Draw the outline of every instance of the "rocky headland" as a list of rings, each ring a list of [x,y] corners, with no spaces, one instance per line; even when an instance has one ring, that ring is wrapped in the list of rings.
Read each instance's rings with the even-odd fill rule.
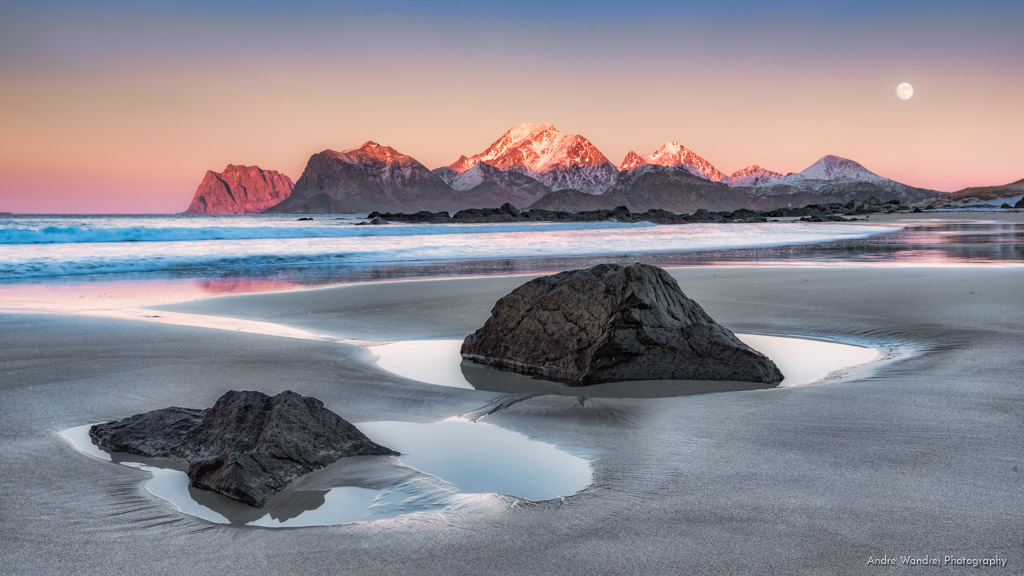
[[[293,189],[293,181],[287,176],[274,170],[264,170],[257,166],[229,165],[221,172],[208,171],[196,191],[192,201],[185,213],[192,214],[256,214],[278,204],[289,197]]]

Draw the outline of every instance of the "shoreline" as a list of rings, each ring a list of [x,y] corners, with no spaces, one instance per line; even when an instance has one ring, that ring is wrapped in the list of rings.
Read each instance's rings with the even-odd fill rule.
[[[718,321],[736,332],[790,334],[911,343],[921,352],[840,384],[653,399],[530,397],[421,384],[374,366],[371,348],[350,344],[465,335],[482,325],[495,301],[534,274],[379,281],[230,295],[131,309],[139,314],[195,314],[227,323],[223,330],[76,314],[0,313],[0,385],[5,401],[0,406],[0,479],[8,488],[0,507],[4,523],[0,551],[17,573],[108,574],[130,568],[154,574],[178,574],[184,555],[204,558],[200,573],[269,569],[275,572],[386,574],[450,574],[462,571],[543,573],[563,554],[573,554],[564,574],[666,572],[685,564],[716,572],[776,575],[827,571],[841,575],[862,574],[865,560],[891,550],[921,551],[940,549],[971,557],[998,554],[1014,566],[1024,562],[1024,492],[1020,492],[1024,435],[1018,361],[1024,316],[1019,295],[1024,267],[999,265],[847,266],[694,266],[669,269],[684,291]],[[526,505],[499,498],[483,509],[459,509],[350,525],[279,530],[244,530],[188,517],[142,489],[148,473],[83,458],[59,437],[59,430],[175,405],[207,406],[228,389],[255,389],[270,394],[290,389],[319,399],[350,422],[435,422],[454,416],[478,418],[592,461],[592,486],[566,499]],[[289,338],[237,330],[226,319],[270,325],[326,338]]]
[[[420,384],[367,365],[370,350],[336,343],[71,315],[0,314],[0,367],[5,401],[0,407],[0,452],[7,464],[0,473],[9,493],[0,505],[5,521],[0,552],[23,573],[108,574],[127,564],[154,574],[174,573],[184,553],[204,557],[204,570],[257,569],[268,556],[282,558],[276,568],[302,572],[391,574],[400,567],[413,573],[450,574],[467,565],[494,574],[513,564],[519,572],[542,573],[562,545],[577,555],[565,573],[626,572],[687,564],[718,571],[785,575],[830,567],[831,574],[860,574],[867,557],[891,550],[948,549],[969,555],[998,553],[1015,565],[1023,560],[1024,496],[1019,489],[1023,430],[1016,376],[1023,314],[1018,303],[1024,268],[972,267],[950,268],[691,268],[671,270],[685,292],[724,325],[736,331],[817,334],[911,341],[921,346],[922,353],[845,384],[656,399],[579,399],[545,396],[514,402],[500,394]],[[593,460],[593,486],[565,500],[518,507],[508,501],[481,514],[459,511],[344,526],[243,532],[187,517],[139,489],[147,474],[80,457],[55,434],[62,429],[172,405],[206,405],[231,388],[311,394],[348,420],[430,422],[465,414],[487,415],[486,421]],[[254,294],[168,306],[181,311],[235,315],[311,331],[368,339],[432,337],[469,332],[482,324],[495,300],[523,281],[518,276],[354,285],[310,291]],[[314,556],[292,554],[311,547],[324,551]],[[60,358],[45,358],[42,350],[62,350]],[[424,546],[446,550],[444,554],[421,554]]]
[[[941,218],[908,219],[900,215],[877,215],[872,225],[899,225],[903,231],[877,234],[861,240],[831,241],[770,247],[580,256],[464,259],[390,264],[374,267],[352,267],[319,273],[298,271],[294,277],[273,269],[241,276],[169,276],[159,273],[131,274],[103,274],[29,278],[0,282],[0,312],[64,311],[68,309],[123,307],[147,308],[164,304],[240,294],[318,290],[344,285],[373,284],[428,280],[441,281],[451,278],[524,277],[586,267],[602,262],[630,263],[638,261],[672,269],[712,267],[723,269],[742,268],[790,268],[797,269],[871,267],[1024,267],[1024,256],[1007,258],[1007,251],[984,244],[986,238],[965,236],[972,244],[949,244],[949,237],[922,245],[914,226],[923,225],[928,243],[927,229],[934,225],[976,226],[978,222],[1024,224],[1024,213],[1000,214],[1001,219],[986,221],[943,214]],[[973,260],[981,249],[992,253],[989,259]],[[1013,242],[1015,232],[999,232]]]

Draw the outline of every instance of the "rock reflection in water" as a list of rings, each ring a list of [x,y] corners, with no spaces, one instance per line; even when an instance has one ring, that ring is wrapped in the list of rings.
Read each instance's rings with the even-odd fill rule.
[[[630,381],[575,387],[498,369],[462,359],[460,354],[461,340],[423,340],[392,343],[373,347],[379,367],[411,379],[432,384],[504,393],[565,395],[592,398],[650,398],[679,396],[712,392],[749,390],[767,388],[761,383],[726,381],[670,380]],[[869,363],[882,358],[883,354],[875,348],[807,338],[736,334],[740,340],[771,358],[785,375],[780,387],[798,386],[818,381],[849,368]]]
[[[394,518],[413,513],[457,509],[481,505],[480,495],[501,494],[532,500],[544,500],[573,495],[591,482],[590,462],[550,445],[487,423],[476,423],[456,418],[434,423],[376,422],[358,423],[358,427],[395,445],[402,453],[401,457],[349,457],[306,475],[269,499],[263,508],[254,508],[217,494],[192,487],[181,464],[169,459],[144,457],[121,452],[111,452],[94,445],[88,434],[91,424],[68,429],[61,433],[78,451],[100,459],[143,470],[152,475],[144,484],[147,491],[185,513],[214,523],[277,528],[343,524]]]

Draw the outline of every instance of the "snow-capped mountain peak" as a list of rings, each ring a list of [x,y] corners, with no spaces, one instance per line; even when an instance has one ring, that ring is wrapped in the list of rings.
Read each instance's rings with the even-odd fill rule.
[[[768,183],[773,182],[783,177],[783,174],[765,169],[755,164],[736,171],[725,180],[727,184],[734,187],[745,186],[755,186]]]
[[[839,198],[845,200],[852,198],[868,199],[873,196],[884,201],[895,199],[907,201],[934,197],[939,194],[933,191],[912,187],[883,177],[874,173],[855,161],[828,154],[801,172],[788,174],[784,177],[760,181],[750,184],[752,193],[761,196],[772,196],[780,194],[798,194],[807,193],[830,198]],[[731,177],[728,183],[733,186],[743,185],[735,183]]]
[[[464,191],[472,189],[479,185],[485,180],[486,176],[483,169],[484,163],[478,162],[461,174],[456,175],[448,184],[455,190]]]
[[[696,175],[714,181],[720,181],[727,176],[713,166],[710,162],[675,141],[669,141],[651,154],[641,155],[630,150],[620,166],[619,170],[632,170],[642,165],[683,166]]]
[[[463,157],[446,167],[462,175],[478,163],[484,162],[503,171],[515,171],[532,177],[555,189],[572,188],[598,194],[611,185],[617,172],[612,164],[591,142],[582,136],[561,133],[551,124],[524,123],[511,128],[484,151],[471,157]]]
[[[828,154],[797,175],[806,179],[840,181],[853,181],[882,182],[888,180],[870,171],[855,161]]]

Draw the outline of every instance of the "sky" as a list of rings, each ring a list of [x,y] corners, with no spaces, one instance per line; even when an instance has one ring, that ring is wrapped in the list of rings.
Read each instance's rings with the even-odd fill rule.
[[[511,126],[524,122],[550,122],[563,132],[584,135],[617,165],[630,150],[648,154],[670,139],[678,141],[729,173],[753,163],[782,173],[800,171],[828,153],[854,159],[879,174],[912,185],[946,191],[1024,179],[1024,3],[996,1],[926,1],[638,2],[583,1],[297,2],[6,2],[0,2],[0,211],[48,213],[163,213],[184,211],[207,169],[220,171],[229,163],[262,166],[298,179],[310,155],[328,148],[342,151],[370,140],[391,146],[434,168],[483,150]],[[914,97],[904,102],[895,95],[901,81],[914,85]]]

